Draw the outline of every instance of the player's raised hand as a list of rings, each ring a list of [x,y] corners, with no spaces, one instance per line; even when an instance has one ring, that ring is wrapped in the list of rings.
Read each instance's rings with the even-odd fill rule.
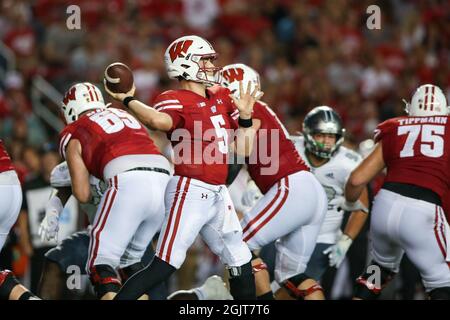
[[[134,82],[132,87],[128,92],[124,93],[115,93],[108,89],[107,84],[106,86],[106,81],[104,78],[104,88],[107,93],[114,99],[121,102],[127,97],[130,96],[134,96],[135,91],[136,89],[134,84]]]
[[[240,118],[245,119],[250,119],[252,114],[253,108],[254,103],[262,97],[264,93],[260,89],[259,85],[256,85],[252,92],[251,89],[251,81],[248,82],[245,93],[243,87],[241,80],[239,83],[239,99],[230,94],[230,98],[231,97],[235,105],[239,111]]]

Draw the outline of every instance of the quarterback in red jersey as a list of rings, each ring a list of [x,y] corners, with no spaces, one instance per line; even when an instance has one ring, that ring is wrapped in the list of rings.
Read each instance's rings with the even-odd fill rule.
[[[160,230],[164,216],[164,191],[170,177],[170,164],[159,152],[143,126],[130,114],[117,108],[106,108],[100,89],[89,83],[78,83],[70,88],[65,95],[62,104],[62,108],[67,124],[60,135],[60,151],[63,158],[67,160],[72,184],[73,195],[82,203],[88,202],[91,196],[89,178],[91,174],[109,184],[99,204],[90,234],[89,256],[86,268],[98,297],[102,299],[111,299],[119,289],[121,284],[116,272],[122,257],[126,255],[129,266],[140,264],[141,258],[156,232]]]
[[[248,155],[251,150],[253,134],[251,114],[254,102],[262,94],[258,90],[242,92],[241,97],[237,99],[230,95],[229,90],[215,85],[220,83],[220,68],[214,66],[213,62],[217,54],[209,42],[199,36],[184,36],[172,42],[165,52],[164,58],[169,78],[178,80],[181,89],[162,93],[151,108],[133,98],[134,90],[124,94],[117,94],[109,92],[112,97],[123,102],[150,128],[166,132],[174,150],[175,175],[170,181],[166,191],[166,216],[159,238],[155,258],[149,267],[129,279],[119,293],[116,299],[134,299],[147,289],[154,286],[171,275],[185,260],[186,252],[199,233],[213,252],[218,255],[230,271],[230,290],[234,299],[255,299],[255,287],[251,264],[251,253],[242,238],[242,230],[225,184],[228,172],[228,152],[231,146],[240,154]],[[236,136],[229,130],[237,128],[231,116],[237,106],[240,119]]]
[[[22,202],[22,191],[18,177],[10,158],[1,139],[0,140],[0,251],[1,251],[11,228],[17,220]],[[10,270],[0,270],[0,300],[19,300],[38,299],[34,295],[29,292],[26,288],[21,285]]]
[[[375,140],[378,142],[374,150],[352,173],[346,185],[345,196],[350,204],[358,199],[363,187],[386,167],[387,173],[383,186],[375,198],[371,216],[372,262],[365,273],[357,279],[355,299],[372,299],[377,298],[381,290],[398,271],[401,258],[405,252],[420,272],[424,286],[431,299],[450,299],[449,228],[442,207],[442,199],[450,186],[450,120],[446,99],[439,87],[429,84],[419,86],[406,108],[408,116],[391,119],[379,125],[375,132]],[[379,281],[372,282],[374,269],[379,271]]]
[[[275,280],[283,286],[291,296],[297,299],[324,299],[320,285],[304,273],[308,262],[314,248],[327,207],[327,200],[325,192],[322,187],[301,158],[283,125],[269,106],[259,100],[254,106],[252,115],[257,129],[254,149],[247,161],[247,169],[251,177],[264,195],[250,211],[246,213],[241,221],[244,237],[251,250],[259,249],[275,240],[277,251],[275,271]],[[256,88],[260,88],[258,72],[243,64],[234,64],[223,68],[223,85],[229,88],[235,95],[239,97],[239,81],[251,84]],[[273,296],[269,285],[257,284],[259,299],[269,299]],[[264,264],[255,259],[254,266],[256,275],[265,268]],[[263,159],[266,154],[268,159]]]

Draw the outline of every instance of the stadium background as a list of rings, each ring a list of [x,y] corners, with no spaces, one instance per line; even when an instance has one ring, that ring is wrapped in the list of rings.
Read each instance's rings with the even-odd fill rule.
[[[450,2],[443,0],[418,1],[300,0],[147,0],[125,1],[82,0],[78,1],[50,0],[21,1],[2,0],[0,6],[0,137],[4,140],[26,190],[39,179],[44,185],[53,166],[60,161],[56,151],[58,132],[62,124],[57,112],[60,96],[73,82],[88,81],[100,85],[104,68],[111,62],[120,61],[129,65],[134,71],[138,97],[149,104],[158,93],[173,87],[176,83],[167,79],[163,62],[163,51],[173,39],[186,34],[196,34],[209,39],[219,54],[218,65],[240,62],[250,65],[261,74],[264,99],[277,113],[291,134],[300,131],[304,115],[316,105],[328,105],[336,108],[343,118],[347,132],[347,144],[356,148],[358,143],[372,136],[372,131],[380,121],[403,114],[402,98],[408,99],[419,84],[432,83],[441,87],[449,100],[450,90],[449,54],[450,28]],[[32,223],[24,207],[7,248],[3,251],[0,264],[4,267],[12,263],[17,273],[29,282],[34,269],[38,269],[47,246],[34,247],[29,234]],[[221,267],[199,244],[192,251],[183,274],[172,284],[172,288],[188,288]],[[68,6],[75,3],[81,8],[81,30],[68,30],[66,23]],[[377,4],[381,9],[381,30],[369,30],[366,25],[368,5]],[[402,293],[402,284],[396,284],[397,298],[420,296],[420,287],[410,286],[409,293]],[[411,270],[411,280],[418,276]]]

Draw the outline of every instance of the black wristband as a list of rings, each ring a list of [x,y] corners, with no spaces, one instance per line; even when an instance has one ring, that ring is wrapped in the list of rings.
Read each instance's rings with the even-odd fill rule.
[[[238,119],[238,123],[240,127],[247,128],[251,127],[253,124],[251,117],[250,119],[243,119],[239,117]]]
[[[122,103],[128,108],[128,104],[132,101],[137,99],[136,98],[132,96],[127,96],[129,97],[125,97]]]

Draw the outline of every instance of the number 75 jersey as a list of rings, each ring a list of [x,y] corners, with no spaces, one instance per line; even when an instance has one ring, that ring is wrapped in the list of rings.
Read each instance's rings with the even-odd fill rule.
[[[382,142],[383,157],[387,168],[386,182],[396,182],[415,185],[432,190],[442,198],[445,194],[446,190],[450,188],[450,117],[446,116],[433,116],[431,117],[401,117],[390,119],[380,124],[375,131],[375,140]]]
[[[101,180],[103,179],[103,170],[107,163],[116,158],[127,155],[148,154],[161,154],[149,136],[143,125],[135,118],[130,114],[125,111],[115,108],[108,108],[106,109],[97,109],[87,113],[74,122],[66,126],[60,134],[60,140],[59,149],[61,156],[65,159],[67,145],[71,139],[75,139],[79,140],[82,147],[82,158],[90,174]]]

